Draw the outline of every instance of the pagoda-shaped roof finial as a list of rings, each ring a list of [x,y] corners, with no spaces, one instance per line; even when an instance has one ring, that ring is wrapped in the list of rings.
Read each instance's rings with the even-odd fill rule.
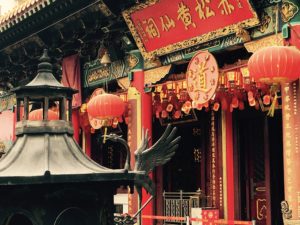
[[[50,62],[50,57],[48,55],[48,50],[46,49],[43,50],[43,55],[39,58],[40,62],[38,65],[38,73],[45,72],[52,73],[52,64]]]
[[[52,66],[50,58],[48,55],[48,50],[46,49],[43,50],[43,55],[39,58],[40,62],[38,65],[38,71],[37,75],[31,82],[26,85],[27,87],[40,86],[44,86],[61,87],[59,88],[63,87],[63,85],[57,81],[52,72]]]

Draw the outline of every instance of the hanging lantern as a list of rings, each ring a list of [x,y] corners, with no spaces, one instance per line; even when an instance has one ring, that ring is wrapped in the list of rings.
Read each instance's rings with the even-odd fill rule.
[[[257,81],[268,83],[289,82],[295,80],[299,77],[300,73],[300,51],[293,47],[281,46],[273,46],[271,47],[266,47],[259,50],[252,55],[249,60],[248,65],[249,71],[251,76]]]
[[[34,110],[29,113],[28,120],[35,121],[39,120],[43,120],[43,109],[38,109]],[[55,112],[52,110],[48,110],[48,120],[59,120],[59,115]]]
[[[263,98],[263,104],[266,105],[270,105],[271,101],[271,99],[270,95],[264,95]]]
[[[125,105],[122,99],[116,95],[105,93],[97,95],[90,100],[87,105],[87,111],[89,115],[95,118],[100,119],[112,119],[112,118],[121,116],[124,112],[125,108]]]
[[[220,107],[220,103],[219,102],[215,102],[213,105],[213,109],[214,111],[218,111]]]

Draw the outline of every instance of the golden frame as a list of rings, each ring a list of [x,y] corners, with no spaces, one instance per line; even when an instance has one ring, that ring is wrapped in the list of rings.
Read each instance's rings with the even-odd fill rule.
[[[131,18],[131,14],[137,11],[148,7],[160,1],[161,0],[149,0],[144,3],[139,4],[133,7],[122,12],[124,18],[130,30],[141,53],[145,59],[152,59],[158,56],[161,56],[178,50],[183,49],[202,43],[224,36],[231,34],[236,32],[238,27],[247,28],[252,27],[259,24],[259,20],[257,14],[254,10],[249,0],[246,0],[250,6],[250,10],[251,10],[253,14],[253,18],[242,21],[236,24],[233,24],[213,31],[196,37],[163,47],[149,52],[147,52],[141,39],[137,31]]]

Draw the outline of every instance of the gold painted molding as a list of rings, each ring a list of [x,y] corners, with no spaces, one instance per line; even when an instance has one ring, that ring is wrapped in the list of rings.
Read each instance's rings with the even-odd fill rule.
[[[284,46],[282,34],[281,36],[281,32],[280,34],[274,35],[269,36],[261,39],[249,42],[244,44],[245,47],[248,52],[253,53],[260,49],[264,47],[275,46]]]
[[[169,72],[171,68],[172,64],[168,65],[152,69],[148,70],[143,73],[145,73],[144,75],[145,79],[144,80],[144,84],[151,84],[155,83],[166,76]]]

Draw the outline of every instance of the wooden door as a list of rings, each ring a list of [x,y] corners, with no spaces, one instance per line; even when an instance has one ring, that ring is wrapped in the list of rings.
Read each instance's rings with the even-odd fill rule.
[[[256,220],[256,224],[261,225],[266,225],[267,206],[266,201],[265,168],[264,139],[264,118],[262,114],[254,113],[242,113],[238,115],[237,125],[237,134],[238,140],[236,141],[237,145],[236,151],[239,156],[238,158],[239,162],[238,168],[240,177],[238,188],[239,192],[237,197],[239,202],[238,206],[241,213],[237,216],[243,220]]]

